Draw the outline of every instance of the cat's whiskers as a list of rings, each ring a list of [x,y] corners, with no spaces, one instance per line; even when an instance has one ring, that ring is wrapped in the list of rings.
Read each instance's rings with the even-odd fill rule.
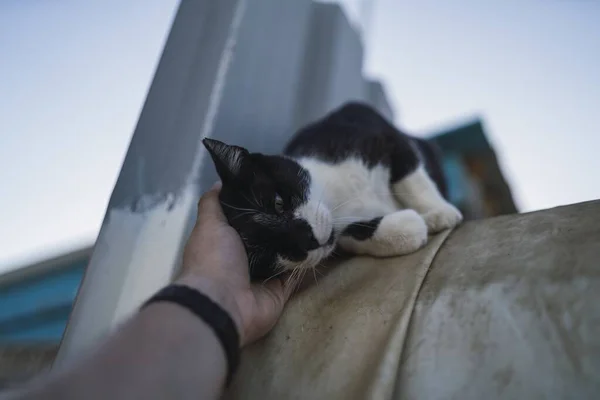
[[[306,275],[308,269],[312,269],[314,274],[315,268],[313,267],[307,267],[306,263],[310,260],[307,258],[301,262],[295,267],[293,269],[285,284],[285,288],[289,288],[291,290],[295,290],[298,285],[301,284]],[[315,282],[317,279],[315,274],[315,276]]]
[[[256,197],[254,202],[247,197],[243,194],[241,194],[242,196],[246,201],[252,205],[256,206],[258,208],[260,207],[259,203],[256,201]]]
[[[339,257],[343,257],[343,255],[339,253],[334,250],[332,250],[332,251],[331,255],[332,254]]]
[[[307,270],[309,268],[307,268],[298,267],[294,269],[298,271],[299,272],[295,275],[295,279],[293,283],[293,287],[296,288],[298,288],[300,284],[301,285],[304,278]]]
[[[224,202],[221,202],[224,206],[240,211],[252,212],[256,212],[256,210],[245,208],[236,207]]]
[[[241,217],[248,215],[256,214],[259,212],[255,211],[247,211],[249,212],[244,212],[232,218],[232,220],[234,220]]]
[[[341,207],[347,204],[352,201],[358,200],[360,198],[357,196],[353,198],[351,198],[341,203],[336,206],[331,210],[332,212],[335,211]]]
[[[286,269],[282,269],[282,270],[270,276],[270,277],[263,281],[263,284],[265,284],[272,279],[279,276],[287,271]]]
[[[294,268],[286,280],[284,287],[284,288],[286,291],[286,295],[288,294],[287,291],[288,290],[292,291],[292,293],[294,289],[292,285],[291,284],[294,280],[295,275],[298,273],[298,269],[296,268]]]
[[[315,272],[319,274],[321,276],[326,276],[316,268],[315,267]],[[321,263],[319,263],[318,266],[320,267],[327,268],[327,266]]]
[[[299,269],[295,268],[294,268],[288,279],[288,286],[293,289],[293,282],[294,282],[296,277],[299,273]]]
[[[304,268],[304,272],[303,270],[302,275],[298,282],[301,284],[304,279],[306,274],[308,270],[308,268]],[[311,267],[310,269],[312,269]]]
[[[291,277],[292,273],[293,275],[293,270],[292,272],[286,279],[283,285],[284,293],[287,298],[289,293],[288,291],[290,290],[289,288],[289,284]]]
[[[325,185],[325,187],[323,187],[320,194],[319,199],[317,206],[317,213],[319,210],[319,208],[322,202],[323,198],[324,195],[327,188],[327,186],[329,183],[328,181]]]
[[[322,288],[318,282],[319,282],[319,279],[317,277],[317,273],[320,277],[324,277],[325,275],[315,267],[316,268],[312,268],[313,270],[313,274],[315,282],[315,284],[321,291],[322,289]],[[325,265],[320,262],[317,264],[318,267],[327,268]]]
[[[249,272],[251,275],[253,268],[254,264],[253,260],[254,256],[253,254],[249,254],[248,256],[248,260]]]
[[[264,208],[262,202],[261,202],[257,199],[256,194],[253,189],[251,192],[253,198],[255,202],[255,204],[256,204],[262,208]]]

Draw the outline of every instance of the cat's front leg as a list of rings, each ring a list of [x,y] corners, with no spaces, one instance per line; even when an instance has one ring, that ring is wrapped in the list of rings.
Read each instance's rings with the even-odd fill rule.
[[[438,190],[436,185],[421,165],[417,169],[399,181],[392,184],[392,191],[396,197],[405,207],[413,209],[423,216],[430,233],[436,233],[446,229],[454,227],[462,222],[463,217],[460,211],[453,205],[444,199]]]
[[[338,240],[340,247],[346,251],[359,255],[368,255],[381,257],[398,256],[414,252],[424,246],[427,242],[428,229],[423,217],[413,210],[401,210],[373,219],[352,223],[343,230]]]

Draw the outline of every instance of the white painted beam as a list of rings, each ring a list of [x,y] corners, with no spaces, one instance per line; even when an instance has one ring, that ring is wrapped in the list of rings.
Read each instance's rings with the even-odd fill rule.
[[[195,211],[198,193],[198,173],[204,154],[200,139],[211,134],[245,10],[246,0],[182,0],[176,16],[114,191],[96,244],[77,297],[55,364],[59,366],[85,351],[108,331],[132,312],[150,295],[169,280],[178,267],[178,261],[191,217]]]

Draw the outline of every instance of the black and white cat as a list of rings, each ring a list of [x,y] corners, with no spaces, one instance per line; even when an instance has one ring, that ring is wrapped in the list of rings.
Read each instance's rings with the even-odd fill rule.
[[[296,133],[284,149],[283,155],[267,155],[250,152],[244,148],[209,139],[202,141],[210,154],[223,184],[220,199],[226,217],[243,239],[249,259],[252,280],[267,279],[285,270],[317,267],[337,246],[352,254],[383,257],[402,255],[416,251],[427,242],[428,234],[454,227],[463,220],[458,209],[445,200],[445,186],[442,172],[433,147],[427,142],[400,132],[371,107],[355,102],[345,105]]]

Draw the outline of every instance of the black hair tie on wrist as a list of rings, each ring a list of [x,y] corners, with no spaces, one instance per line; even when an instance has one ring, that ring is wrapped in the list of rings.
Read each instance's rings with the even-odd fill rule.
[[[160,290],[142,305],[142,309],[150,304],[158,302],[169,302],[177,304],[187,309],[204,321],[215,333],[222,345],[228,362],[228,372],[226,382],[226,387],[230,384],[232,377],[238,366],[240,355],[239,334],[235,325],[229,313],[201,292],[186,286],[172,284]]]

